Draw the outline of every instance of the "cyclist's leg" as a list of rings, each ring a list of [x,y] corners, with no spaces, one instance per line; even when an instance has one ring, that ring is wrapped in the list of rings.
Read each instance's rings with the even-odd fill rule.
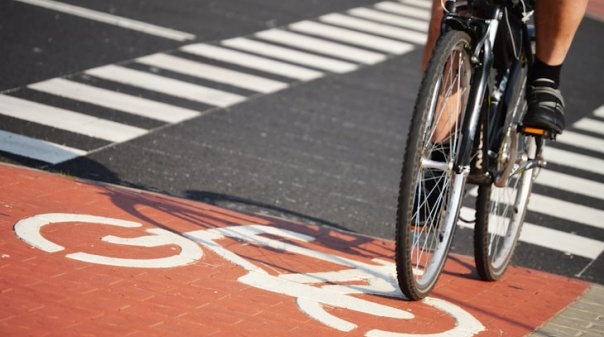
[[[569,50],[579,25],[585,13],[586,7],[589,0],[536,0],[535,15],[535,21],[537,38],[536,55],[539,60],[549,65],[559,65],[563,63]]]
[[[429,23],[429,27],[427,41],[424,50],[422,64],[422,74],[426,70],[430,58],[435,46],[437,40],[440,33],[440,26],[443,15],[443,9],[441,4],[441,0],[432,0],[431,18]]]
[[[569,50],[579,25],[585,13],[588,0],[537,0],[535,8],[536,43],[536,62],[529,77],[528,90],[529,109],[523,121],[524,125],[553,131],[560,134],[565,126],[563,111],[564,103],[559,89],[561,67]]]

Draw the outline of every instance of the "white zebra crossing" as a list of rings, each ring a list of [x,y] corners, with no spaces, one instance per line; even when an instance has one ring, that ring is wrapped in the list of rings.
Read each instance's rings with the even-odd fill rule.
[[[598,174],[604,176],[604,161],[595,157],[562,150],[556,148],[548,147],[544,151],[544,155],[548,163],[553,163],[564,166],[571,166],[578,169]]]
[[[542,169],[539,174],[536,182],[540,185],[556,188],[562,188],[566,191],[577,194],[598,199],[602,198],[604,195],[604,183],[577,177],[547,169]]]
[[[243,101],[246,97],[186,82],[152,74],[115,65],[109,65],[88,70],[84,73],[97,77],[112,81],[163,93],[177,97],[179,97],[215,106],[226,107]]]
[[[0,110],[3,115],[36,123],[79,134],[114,142],[123,142],[140,136],[148,132],[147,130],[75,112],[22,99],[4,95],[0,95]]]
[[[414,49],[412,44],[394,40],[370,34],[355,31],[311,21],[302,21],[288,26],[291,29],[303,33],[339,41],[383,52],[397,54],[404,54]]]
[[[166,53],[160,53],[139,58],[131,62],[182,74],[263,94],[267,94],[287,88],[295,81],[310,81],[324,76],[328,73],[343,73],[353,71],[364,65],[374,64],[386,60],[391,54],[400,55],[412,50],[425,41],[425,33],[417,33],[427,27],[427,21],[417,20],[418,14],[412,11],[414,18],[383,12],[379,15],[378,10],[363,7],[350,9],[349,13],[365,19],[351,17],[347,20],[326,24],[308,20],[292,24],[287,27],[259,32],[253,35],[257,39],[241,38],[228,39],[215,44],[198,43],[181,47],[180,51],[220,62],[226,65],[231,64],[244,69],[236,70],[226,67],[187,59]],[[66,78],[55,78],[26,86],[29,89],[167,123],[178,123],[200,115],[204,112],[180,107],[156,100],[98,87],[91,83],[84,83]],[[150,131],[68,110],[0,94],[4,104],[0,114],[6,116],[114,142],[128,141]],[[112,82],[140,88],[216,107],[227,107],[244,101],[248,98],[239,94],[200,85],[118,65],[108,65],[84,71],[86,75]],[[3,131],[3,139],[12,139],[4,143],[1,150],[30,158],[55,164],[79,155],[85,155],[87,151],[58,144],[54,151],[48,151],[49,142],[41,139],[37,145],[36,139],[23,135],[10,136],[10,132]],[[278,80],[246,72],[245,68],[282,77],[287,80]],[[421,0],[410,0],[418,11],[428,11]],[[330,21],[342,14],[317,18]],[[400,30],[401,26],[416,27],[416,31]],[[389,21],[393,30],[387,30]],[[368,24],[372,18],[376,23]]]
[[[137,62],[164,69],[188,75],[210,80],[218,83],[222,83],[266,94],[281,90],[287,87],[287,83],[282,82],[248,74],[185,59],[165,54],[160,53],[136,59]]]
[[[53,79],[28,85],[29,88],[55,95],[68,98],[134,114],[169,123],[177,123],[198,116],[199,112],[182,108],[167,104],[142,98],[75,82],[60,78]]]
[[[256,37],[269,41],[274,42],[331,56],[368,65],[377,63],[386,60],[386,54],[374,52],[337,43],[292,32],[279,29],[270,29],[272,30],[263,31],[255,34]]]
[[[262,71],[298,80],[305,81],[316,79],[325,75],[322,72],[310,69],[249,54],[217,46],[206,44],[195,44],[182,47],[181,50],[192,54],[238,65],[245,67]]]
[[[337,60],[317,55],[290,49],[244,38],[235,38],[222,41],[222,45],[274,58],[328,71],[339,73],[351,72],[359,67],[352,63]]]
[[[604,242],[581,236],[541,226],[527,222],[524,222],[521,234],[519,241],[542,247],[564,252],[564,253],[591,259],[595,259],[604,252]],[[465,219],[473,219],[475,210],[467,207],[462,207],[459,214]],[[457,223],[460,227],[473,229],[475,225],[462,222]]]
[[[332,24],[348,28],[359,29],[371,33],[395,39],[401,39],[418,44],[423,44],[426,40],[426,34],[417,31],[400,28],[378,23],[363,19],[356,18],[338,13],[334,13],[319,17],[320,22]]]
[[[411,17],[428,21],[431,15],[429,11],[425,10],[425,6],[423,9],[410,6],[399,3],[388,1],[377,3],[374,7],[378,9],[407,17]],[[405,2],[410,4],[412,2]]]
[[[408,15],[392,14],[392,8],[399,8],[395,2],[389,7],[381,2],[387,12],[371,7],[350,8],[347,15],[335,13],[317,18],[330,23],[306,20],[280,28],[262,31],[252,35],[253,39],[244,37],[225,40],[214,44],[197,43],[181,47],[179,51],[216,61],[226,66],[216,65],[164,53],[160,53],[138,58],[130,62],[185,75],[262,94],[267,94],[287,88],[295,81],[310,81],[332,73],[344,73],[386,60],[390,54],[401,55],[424,43],[427,21],[419,13],[429,11],[425,0],[404,0],[414,8]],[[178,123],[200,115],[204,112],[180,107],[152,99],[98,87],[94,83],[85,83],[64,78],[55,78],[26,86],[30,89],[166,123]],[[126,141],[150,131],[54,107],[1,95],[4,99],[2,115],[114,142]],[[209,105],[211,107],[225,107],[242,102],[249,98],[239,94],[184,81],[119,65],[108,65],[84,71],[84,75]],[[56,146],[56,155],[48,156],[48,141],[15,134],[11,141],[4,143],[1,150],[38,160],[55,163],[84,154],[88,152],[63,145]],[[253,73],[246,73],[246,69],[277,75],[287,80],[278,80]],[[74,127],[80,119],[95,121],[84,128]],[[107,126],[107,131],[99,130],[101,125]],[[11,133],[3,130],[6,140]],[[229,69],[229,65],[235,65],[239,70]],[[64,116],[75,116],[68,122]],[[119,130],[125,133],[119,136]],[[409,30],[400,27],[414,28]]]
[[[367,8],[354,8],[346,12],[349,14],[358,17],[375,21],[377,21],[391,25],[397,26],[414,29],[412,30],[427,32],[428,30],[428,22],[423,20],[408,18],[405,20],[401,20],[400,16],[392,14],[386,13],[371,9]]]

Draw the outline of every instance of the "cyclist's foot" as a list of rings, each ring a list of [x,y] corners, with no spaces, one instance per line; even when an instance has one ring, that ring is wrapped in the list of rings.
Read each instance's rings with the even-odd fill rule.
[[[527,92],[528,110],[522,122],[524,128],[534,128],[549,131],[555,134],[560,134],[565,127],[564,108],[564,101],[560,91],[552,87],[553,82],[547,79],[536,79],[528,88]]]

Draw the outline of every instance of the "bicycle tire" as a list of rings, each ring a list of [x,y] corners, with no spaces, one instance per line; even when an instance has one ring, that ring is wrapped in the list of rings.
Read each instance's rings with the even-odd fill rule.
[[[474,233],[474,253],[476,269],[481,279],[488,281],[495,281],[502,277],[510,263],[519,239],[536,173],[535,168],[521,171],[510,176],[503,187],[497,187],[492,184],[479,186],[476,204],[476,223]],[[516,168],[529,158],[535,158],[536,152],[535,138],[519,133],[517,143]]]
[[[461,135],[460,131],[467,104],[470,82],[473,71],[470,61],[469,48],[471,44],[471,37],[465,32],[452,30],[443,34],[437,42],[419,91],[410,125],[403,162],[399,191],[395,240],[397,275],[399,286],[404,295],[411,300],[418,300],[427,296],[433,288],[442,271],[453,238],[465,183],[465,176],[456,174],[453,170],[459,139]],[[452,123],[444,125],[450,127],[449,138],[439,142],[434,141],[439,123]],[[456,114],[456,120],[440,118]],[[426,200],[436,195],[435,201],[432,205]],[[454,109],[450,114],[442,112],[448,109]]]

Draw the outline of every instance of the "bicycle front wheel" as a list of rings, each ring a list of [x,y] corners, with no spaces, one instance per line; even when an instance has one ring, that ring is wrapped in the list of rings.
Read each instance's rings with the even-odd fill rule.
[[[412,300],[419,300],[428,295],[436,283],[446,260],[456,224],[465,183],[465,175],[456,174],[453,168],[461,136],[461,127],[467,104],[470,84],[473,70],[468,49],[471,44],[471,40],[467,33],[457,31],[449,31],[442,36],[437,43],[420,89],[410,126],[403,163],[399,192],[396,229],[396,259],[398,283],[405,296]]]

